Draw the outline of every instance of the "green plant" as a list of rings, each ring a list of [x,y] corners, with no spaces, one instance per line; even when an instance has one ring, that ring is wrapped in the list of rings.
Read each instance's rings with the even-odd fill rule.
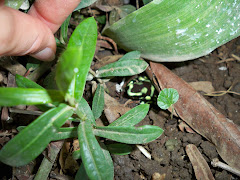
[[[143,58],[159,62],[168,62],[184,61],[200,57],[208,54],[216,48],[237,37],[240,35],[239,21],[240,19],[239,13],[240,1],[236,0],[203,0],[199,1],[177,0],[153,0],[153,1],[108,27],[104,33],[114,40],[119,46],[128,51],[139,50]],[[144,0],[144,4],[150,1]]]
[[[13,106],[22,104],[31,105],[37,105],[39,109],[45,112],[34,121],[26,127],[3,147],[0,152],[0,161],[11,166],[21,166],[27,164],[38,156],[47,146],[50,142],[68,138],[78,137],[80,146],[80,150],[75,152],[73,156],[82,160],[82,164],[76,176],[76,179],[88,176],[91,179],[113,179],[113,164],[108,150],[114,149],[113,147],[108,149],[103,143],[100,143],[96,137],[101,137],[128,144],[137,144],[146,143],[154,140],[162,134],[163,130],[156,126],[151,126],[147,125],[139,127],[134,126],[145,117],[149,109],[149,105],[145,104],[135,107],[112,123],[108,126],[104,127],[97,126],[95,120],[101,115],[104,105],[104,91],[103,84],[98,84],[93,100],[92,110],[85,99],[82,97],[87,77],[94,54],[97,38],[97,26],[94,18],[88,18],[81,23],[74,31],[68,42],[66,49],[59,58],[56,70],[56,77],[57,90],[48,90],[28,79],[18,75],[16,77],[16,82],[19,88],[0,88],[0,106]],[[140,73],[146,69],[148,65],[145,61],[138,59],[132,58],[132,56],[127,55],[119,61],[118,61],[100,68],[96,73],[92,71],[93,76],[102,82],[101,78],[116,76],[128,76]],[[119,144],[114,146],[115,148],[114,153],[122,154],[126,154],[129,150],[128,146]],[[78,127],[62,127],[67,120],[79,122]],[[115,151],[117,146],[120,151]]]
[[[159,94],[157,99],[157,103],[160,108],[165,110],[171,107],[171,120],[173,115],[174,109],[174,104],[178,101],[179,97],[179,95],[176,89],[170,88],[166,88],[162,90]]]

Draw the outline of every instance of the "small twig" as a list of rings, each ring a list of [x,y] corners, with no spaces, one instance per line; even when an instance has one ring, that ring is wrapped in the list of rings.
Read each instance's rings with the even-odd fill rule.
[[[230,91],[233,86],[232,84],[231,87],[226,91],[217,91],[205,94],[203,95],[210,96],[220,96],[224,95],[228,93],[237,94],[235,95],[240,95],[240,93],[235,92],[231,91]]]
[[[221,162],[216,158],[212,160],[211,163],[213,167],[218,167],[233,173],[238,176],[240,176],[240,171],[231,167],[226,164]]]
[[[136,0],[136,9],[139,9],[139,0]]]
[[[21,114],[37,115],[40,115],[44,113],[40,111],[38,111],[24,110],[12,108],[9,108],[9,112]]]
[[[225,63],[223,62],[228,62],[235,61],[235,59],[233,58],[227,58],[229,59],[225,59],[217,62],[216,64]]]
[[[240,57],[234,54],[231,54],[232,57],[238,61],[240,61]]]
[[[135,146],[149,159],[151,159],[151,155],[143,146],[137,145]]]
[[[112,43],[113,46],[116,54],[119,54],[116,43],[110,38],[109,37],[101,36],[101,34],[98,34],[98,39],[109,41],[111,43]]]

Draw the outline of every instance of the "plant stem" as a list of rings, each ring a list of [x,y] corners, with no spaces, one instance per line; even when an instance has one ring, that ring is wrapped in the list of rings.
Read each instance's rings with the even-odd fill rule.
[[[103,81],[100,79],[96,77],[96,73],[90,68],[89,71],[97,80],[99,83],[103,84]]]

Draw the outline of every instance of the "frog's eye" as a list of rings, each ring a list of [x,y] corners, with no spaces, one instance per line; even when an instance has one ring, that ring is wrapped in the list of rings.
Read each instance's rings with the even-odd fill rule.
[[[151,101],[154,94],[155,89],[153,85],[152,85],[150,80],[145,76],[139,76],[138,78],[134,79],[128,83],[127,88],[127,92],[128,96],[129,96],[133,99],[144,101]]]

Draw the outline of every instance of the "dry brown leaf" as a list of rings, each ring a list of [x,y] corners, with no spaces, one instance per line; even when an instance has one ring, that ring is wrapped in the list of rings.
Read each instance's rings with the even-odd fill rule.
[[[180,123],[178,126],[181,131],[184,132],[185,129],[188,133],[194,133],[196,132],[192,130],[189,126],[190,125],[188,125],[184,122],[183,121],[181,122]]]
[[[174,106],[175,109],[180,118],[186,122],[189,125],[197,132],[206,138],[214,144],[219,154],[222,158],[225,161],[231,166],[239,170],[240,168],[240,130],[238,126],[228,119],[222,114],[212,105],[205,99],[194,89],[187,83],[177,76],[164,66],[158,63],[151,62],[150,64],[153,72],[157,78],[159,84],[161,89],[168,88],[173,88],[177,90],[179,94],[179,100]]]
[[[97,61],[94,65],[94,68],[97,69],[101,68],[101,67],[111,63],[115,62],[123,56],[124,55],[113,55],[111,56],[106,56],[103,58],[99,60],[101,61]]]
[[[122,115],[126,113],[126,112],[130,110],[130,108],[126,107],[122,104],[121,104],[115,99],[110,96],[106,93],[105,92],[104,98],[105,102],[105,106],[104,111],[106,117],[109,123],[111,123],[121,116]]]
[[[212,82],[208,81],[200,81],[196,82],[192,82],[188,84],[190,85],[197,91],[202,91],[206,93],[211,93],[215,91],[214,86],[213,88]]]
[[[195,174],[197,180],[214,180],[214,178],[209,167],[207,163],[195,145],[191,144],[190,144],[186,146],[186,152],[193,166]]]

